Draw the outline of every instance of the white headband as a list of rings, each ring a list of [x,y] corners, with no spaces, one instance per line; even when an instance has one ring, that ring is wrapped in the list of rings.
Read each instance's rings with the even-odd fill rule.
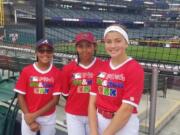
[[[119,26],[111,26],[107,27],[104,33],[104,39],[106,35],[108,32],[114,31],[120,33],[124,38],[127,42],[129,45],[129,39],[126,31]]]

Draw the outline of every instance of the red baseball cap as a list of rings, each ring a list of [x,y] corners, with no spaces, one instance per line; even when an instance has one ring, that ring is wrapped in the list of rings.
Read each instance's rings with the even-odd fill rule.
[[[81,41],[83,40],[87,41],[91,43],[96,43],[96,39],[94,35],[90,32],[80,32],[82,33],[78,33],[75,38],[75,43],[76,41],[75,45],[76,44]]]

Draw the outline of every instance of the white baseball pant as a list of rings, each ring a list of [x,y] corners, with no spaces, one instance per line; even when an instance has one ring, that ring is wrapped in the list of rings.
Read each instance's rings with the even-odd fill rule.
[[[56,131],[55,127],[56,123],[56,112],[48,116],[41,116],[36,119],[36,120],[40,125],[40,131],[41,135],[55,135]],[[21,130],[22,135],[36,135],[36,132],[31,131],[29,127],[26,123],[24,119],[24,115],[22,113],[22,117]]]
[[[115,135],[138,135],[139,133],[139,120],[136,114],[132,114],[130,118],[129,119],[129,120],[123,128],[118,131]],[[98,123],[98,127],[99,135],[103,135],[102,134],[105,129],[109,124],[111,121],[111,119],[108,119],[104,117],[99,113],[97,112]]]
[[[89,135],[89,131],[88,118],[87,116],[83,116],[75,115],[67,113],[66,112],[67,127],[68,131],[68,135]]]

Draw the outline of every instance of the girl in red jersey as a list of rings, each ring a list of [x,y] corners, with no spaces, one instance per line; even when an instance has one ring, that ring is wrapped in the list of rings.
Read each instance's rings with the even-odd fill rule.
[[[36,52],[37,62],[34,63],[25,67],[22,71],[16,84],[14,91],[18,93],[18,100],[20,107],[22,111],[22,122],[21,127],[22,135],[36,135],[37,130],[40,130],[41,135],[55,135],[55,122],[56,118],[55,107],[59,99],[60,92],[61,86],[59,82],[60,71],[56,67],[52,65],[53,54],[54,50],[52,42],[47,39],[41,39],[37,44],[36,48]]]
[[[111,59],[106,61],[103,66],[102,70],[95,79],[95,86],[94,84],[90,93],[89,110],[90,132],[91,135],[138,135],[139,123],[137,116],[137,109],[142,93],[143,89],[144,77],[144,73],[143,69],[137,61],[132,58],[127,56],[126,50],[128,46],[129,42],[128,36],[126,32],[122,26],[116,25],[112,25],[107,27],[104,33],[105,51],[110,55]]]
[[[63,92],[62,92],[64,96],[68,96],[67,99],[65,107],[66,117],[67,123],[68,135],[87,135],[89,134],[88,121],[88,110],[89,96],[89,92],[91,89],[92,81],[95,73],[98,68],[102,65],[100,60],[94,57],[94,54],[96,50],[96,43],[95,38],[93,34],[89,32],[84,32],[86,33],[81,33],[77,34],[75,39],[76,43],[77,59],[74,60],[68,64],[64,66],[63,71],[65,77],[64,79]]]

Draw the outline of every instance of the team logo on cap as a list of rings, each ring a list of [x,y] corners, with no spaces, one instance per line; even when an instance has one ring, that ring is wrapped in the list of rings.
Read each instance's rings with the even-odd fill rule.
[[[48,44],[48,40],[47,39],[42,42],[44,44]]]

